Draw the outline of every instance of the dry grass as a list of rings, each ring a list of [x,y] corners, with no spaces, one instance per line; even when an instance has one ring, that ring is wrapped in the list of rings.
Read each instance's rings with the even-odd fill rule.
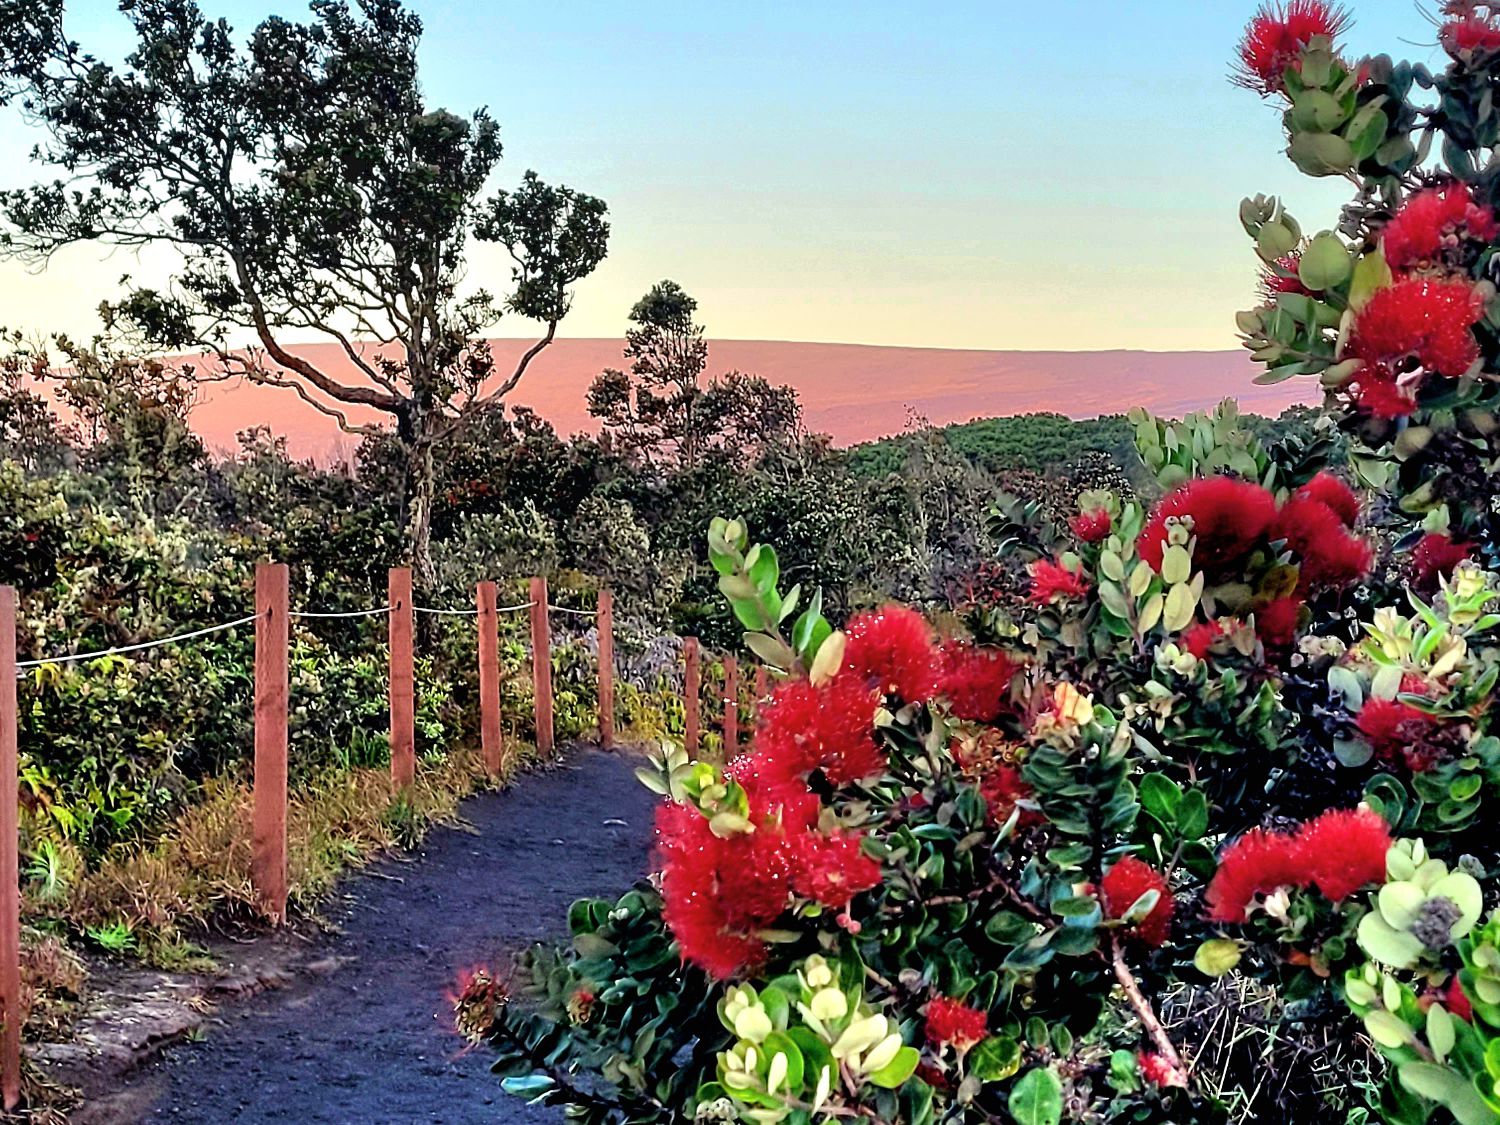
[[[207,785],[203,800],[186,810],[153,845],[110,856],[71,885],[61,908],[47,907],[45,913],[82,932],[123,925],[133,933],[135,950],[146,955],[168,949],[185,935],[215,927],[254,926],[260,917],[250,875],[253,797],[248,783],[227,778]],[[422,761],[413,787],[393,798],[386,769],[368,768],[326,775],[291,795],[288,812],[288,871],[291,908],[310,914],[342,873],[394,848],[413,846],[432,825],[451,820],[460,801],[489,782],[478,753],[463,751]],[[531,756],[529,752],[512,755],[511,772]]]

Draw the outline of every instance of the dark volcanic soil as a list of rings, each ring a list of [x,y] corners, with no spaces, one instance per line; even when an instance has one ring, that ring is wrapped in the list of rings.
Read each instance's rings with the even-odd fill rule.
[[[351,959],[334,971],[223,1009],[202,1042],[181,1046],[131,1080],[147,1122],[203,1125],[220,1121],[377,1124],[561,1122],[560,1111],[532,1108],[503,1093],[487,1069],[492,1059],[484,1048],[466,1053],[451,1026],[451,1007],[444,995],[461,970],[480,964],[503,965],[518,947],[566,933],[566,907],[579,896],[620,893],[645,870],[654,797],[631,776],[636,758],[579,749],[558,769],[523,777],[511,791],[474,798],[460,810],[469,828],[437,830],[415,857],[384,862],[372,870],[385,877],[354,876],[331,914],[343,933],[325,938],[326,956]]]

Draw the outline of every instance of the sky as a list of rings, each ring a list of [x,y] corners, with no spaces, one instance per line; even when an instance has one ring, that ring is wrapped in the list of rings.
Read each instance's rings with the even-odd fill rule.
[[[649,4],[579,0],[542,4],[500,0],[407,0],[425,21],[421,60],[428,103],[464,112],[486,104],[500,122],[506,151],[495,186],[513,186],[527,169],[606,199],[613,227],[608,260],[580,286],[562,336],[620,337],[632,302],[654,282],[671,277],[697,298],[711,337],[1022,350],[1204,350],[1236,347],[1233,312],[1254,302],[1255,260],[1235,214],[1245,194],[1280,194],[1309,231],[1334,224],[1348,184],[1303,178],[1285,159],[1278,110],[1226,80],[1237,37],[1255,4],[1238,0],[957,0],[930,6],[892,0],[662,0]],[[171,257],[78,247],[56,256],[44,272],[0,261],[0,325],[36,332],[91,333],[98,302],[115,294],[123,273],[149,281],[170,268]],[[1356,2],[1348,52],[1436,60],[1431,5],[1402,0]],[[69,0],[70,34],[99,55],[118,56],[129,31],[110,0]],[[26,159],[35,138],[12,109],[0,111],[0,186],[20,186],[49,174]],[[269,14],[301,19],[305,5],[274,0],[198,0],[243,32]],[[470,257],[474,283],[502,288],[509,274],[500,252],[484,247]],[[511,319],[495,335],[528,336],[535,326]]]

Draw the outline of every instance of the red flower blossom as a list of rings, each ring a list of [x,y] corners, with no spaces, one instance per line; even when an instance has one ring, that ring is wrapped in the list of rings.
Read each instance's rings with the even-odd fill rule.
[[[1500,29],[1493,21],[1477,14],[1456,16],[1444,23],[1439,31],[1439,42],[1450,54],[1456,56],[1464,52],[1486,53],[1500,50]]]
[[[1450,536],[1440,533],[1432,532],[1424,535],[1411,552],[1411,567],[1413,574],[1413,583],[1419,591],[1428,592],[1436,590],[1441,579],[1450,576],[1457,566],[1469,558],[1472,547],[1471,543],[1454,541]]]
[[[1168,534],[1167,520],[1171,518],[1191,518],[1197,543],[1194,549],[1194,564],[1207,572],[1221,572],[1227,566],[1242,559],[1263,537],[1276,515],[1275,501],[1270,492],[1256,484],[1225,476],[1191,480],[1160,500],[1139,537],[1137,547],[1139,556],[1155,569],[1160,570]]]
[[[1260,292],[1266,303],[1274,303],[1277,297],[1282,294],[1312,295],[1312,291],[1305,286],[1300,279],[1299,273],[1301,252],[1299,250],[1277,259],[1274,264],[1266,263],[1261,264],[1260,281]]]
[[[1060,598],[1082,598],[1089,591],[1089,585],[1082,575],[1081,570],[1070,570],[1059,559],[1056,563],[1038,559],[1030,565],[1031,583],[1030,598],[1035,604],[1044,605],[1053,604]]]
[[[1324,0],[1288,0],[1284,3],[1269,2],[1262,5],[1248,25],[1239,45],[1235,81],[1240,85],[1266,95],[1285,91],[1285,70],[1298,65],[1303,48],[1316,36],[1335,40],[1349,25],[1349,16],[1345,10]]]
[[[1145,1081],[1159,1088],[1186,1087],[1186,1077],[1181,1071],[1160,1054],[1141,1052],[1136,1056],[1141,1076]]]
[[[1112,516],[1106,508],[1096,508],[1070,516],[1068,521],[1071,530],[1084,543],[1093,543],[1101,540],[1108,536],[1112,528]]]
[[[1427,729],[1437,721],[1433,716],[1410,704],[1394,699],[1372,699],[1365,701],[1356,719],[1356,728],[1370,743],[1378,757],[1384,761],[1402,760],[1416,772],[1421,772],[1434,764],[1423,750],[1422,741]]]
[[[950,1045],[961,1051],[965,1051],[985,1039],[988,1033],[988,1017],[986,1012],[968,1006],[958,1000],[946,997],[936,997],[928,1003],[924,1012],[926,1019],[925,1033],[928,1042],[936,1046]]]
[[[1268,649],[1284,649],[1290,647],[1294,641],[1299,623],[1303,602],[1295,596],[1288,596],[1271,602],[1255,611],[1256,632],[1263,645]]]
[[[879,689],[883,695],[895,696],[905,702],[927,702],[937,686],[939,664],[930,626],[922,615],[911,609],[893,604],[876,611],[857,614],[845,629],[848,637],[844,669]]]
[[[1391,844],[1389,826],[1380,815],[1364,807],[1353,810],[1331,810],[1304,824],[1295,834],[1275,833],[1256,828],[1241,836],[1226,850],[1204,895],[1212,922],[1242,923],[1254,898],[1284,887],[1316,887],[1328,900],[1341,901],[1368,884],[1384,881],[1385,858]]]
[[[1391,420],[1408,417],[1415,412],[1417,404],[1414,395],[1397,383],[1394,377],[1378,369],[1367,369],[1360,372],[1350,383],[1356,405],[1376,418]]]
[[[1032,800],[1033,791],[1023,778],[1019,769],[1014,766],[1002,763],[994,766],[980,779],[979,788],[986,801],[988,817],[996,826],[1005,824],[1021,802]],[[1038,810],[1030,808],[1022,808],[1017,821],[1017,828],[1024,828],[1042,823],[1046,820]]]
[[[862,852],[860,834],[835,830],[827,835],[811,831],[793,837],[793,888],[800,894],[834,910],[845,910],[855,894],[871,889],[881,883],[880,862]]]
[[[1487,243],[1500,234],[1494,213],[1489,207],[1476,204],[1468,184],[1447,183],[1422,190],[1409,198],[1386,225],[1382,234],[1383,252],[1392,270],[1405,271],[1417,266],[1433,263],[1445,248],[1455,247],[1463,236]]]
[[[1179,638],[1180,647],[1201,661],[1207,659],[1214,644],[1226,634],[1225,622],[1217,620],[1202,622],[1196,622],[1183,632]]]
[[[1270,530],[1271,538],[1284,540],[1299,563],[1301,590],[1342,586],[1367,574],[1373,562],[1373,550],[1364,539],[1350,533],[1340,515],[1326,503],[1298,493],[1281,508]]]
[[[1362,360],[1368,368],[1357,376],[1357,391],[1362,405],[1378,414],[1393,404],[1385,401],[1390,391],[1371,389],[1402,376],[1402,383],[1419,382],[1422,371],[1455,378],[1464,374],[1479,357],[1479,347],[1471,329],[1483,313],[1483,301],[1468,281],[1411,277],[1376,291],[1355,319],[1348,351],[1350,357]],[[1413,381],[1407,373],[1417,373]]]
[[[792,859],[779,832],[759,831],[720,838],[710,830],[708,820],[696,809],[669,801],[658,808],[656,821],[658,852],[662,870],[663,916],[681,951],[682,957],[720,980],[752,970],[764,960],[768,949],[759,934],[786,909],[791,886]]]
[[[1386,874],[1386,856],[1392,841],[1387,821],[1367,806],[1351,810],[1330,810],[1304,825],[1297,835],[1297,842],[1308,870],[1307,881],[1315,885],[1323,896],[1334,902],[1342,901],[1366,885],[1383,882]]]
[[[1295,496],[1318,501],[1326,505],[1337,514],[1346,527],[1353,528],[1358,521],[1361,511],[1361,503],[1359,497],[1347,483],[1329,471],[1324,470],[1318,473],[1295,492]]]
[[[1282,887],[1299,885],[1305,873],[1301,851],[1293,837],[1254,828],[1235,840],[1220,858],[1218,869],[1206,889],[1204,898],[1210,920],[1223,923],[1240,923],[1245,921],[1247,908],[1256,896],[1272,892]]]
[[[814,769],[820,769],[832,784],[839,786],[880,774],[887,764],[874,739],[873,724],[878,701],[874,692],[851,675],[840,674],[821,687],[815,687],[805,680],[788,681],[777,687],[762,708],[754,753],[737,761],[735,770],[772,789],[795,782],[799,785]]]
[[[1118,860],[1103,877],[1100,886],[1101,903],[1107,918],[1116,919],[1123,917],[1135,902],[1149,891],[1158,891],[1159,898],[1146,917],[1132,927],[1128,932],[1150,948],[1160,948],[1169,938],[1175,904],[1165,878],[1161,873],[1136,857],[1127,855]]]
[[[1012,680],[1019,666],[1000,650],[950,642],[941,649],[942,671],[937,692],[948,700],[953,715],[964,720],[978,722],[992,722],[1005,707]]]

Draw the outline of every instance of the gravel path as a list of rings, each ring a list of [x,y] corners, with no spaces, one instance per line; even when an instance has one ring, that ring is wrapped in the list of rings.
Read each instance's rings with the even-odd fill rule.
[[[143,1120],[162,1123],[278,1122],[402,1125],[420,1122],[463,1123],[560,1122],[561,1111],[532,1108],[504,1094],[487,1070],[492,1058],[484,1049],[468,1052],[451,1028],[451,1008],[443,995],[463,969],[480,964],[502,965],[518,947],[566,933],[566,907],[579,896],[620,893],[645,870],[654,797],[631,775],[637,759],[585,749],[574,752],[563,767],[524,778],[510,791],[473,798],[461,809],[467,828],[437,830],[413,858],[386,861],[348,882],[343,902],[331,913],[343,932],[325,939],[327,957],[349,959],[337,970],[226,1008],[203,1041],[176,1048],[136,1078],[153,1107]]]

